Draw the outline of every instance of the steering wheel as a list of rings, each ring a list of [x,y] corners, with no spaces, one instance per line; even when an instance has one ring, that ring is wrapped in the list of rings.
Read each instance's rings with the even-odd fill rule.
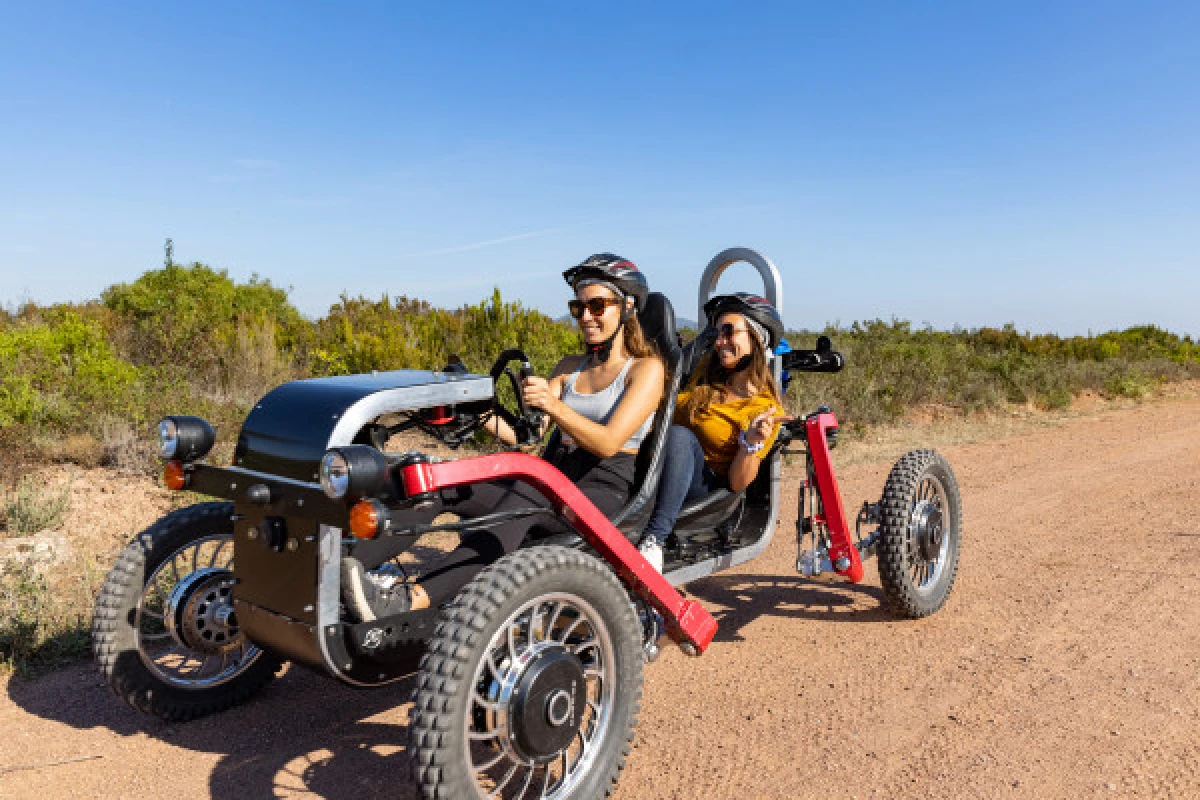
[[[497,358],[490,371],[496,389],[493,404],[493,412],[508,423],[517,434],[518,444],[523,446],[535,443],[540,439],[545,413],[539,409],[528,407],[524,400],[522,392],[522,381],[535,373],[524,351],[517,348],[510,348],[502,352]],[[510,380],[516,399],[517,410],[515,414],[502,404],[499,394],[500,379],[505,376]],[[506,365],[513,361],[521,362],[519,372],[515,372]]]

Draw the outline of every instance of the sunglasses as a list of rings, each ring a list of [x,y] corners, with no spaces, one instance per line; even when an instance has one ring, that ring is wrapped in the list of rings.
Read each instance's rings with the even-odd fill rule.
[[[574,299],[569,301],[567,306],[572,317],[577,320],[582,318],[585,309],[589,311],[594,319],[603,315],[608,306],[619,305],[621,301],[615,298],[595,297],[585,301]]]
[[[737,332],[749,332],[750,328],[740,327],[736,327],[731,323],[725,323],[716,327],[716,339],[722,339],[731,340]]]

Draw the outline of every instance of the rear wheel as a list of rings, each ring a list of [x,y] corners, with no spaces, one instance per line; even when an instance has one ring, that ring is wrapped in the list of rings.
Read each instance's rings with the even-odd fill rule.
[[[936,612],[944,605],[956,578],[961,540],[961,500],[956,478],[947,461],[934,450],[917,450],[905,454],[894,466],[886,482],[881,503],[879,566],[881,581],[887,602],[893,611],[907,618],[921,618]]]
[[[250,642],[240,630],[233,606],[233,504],[209,501],[172,512],[136,536],[122,552],[97,597],[92,626],[92,646],[95,659],[112,691],[139,710],[172,721],[186,720],[223,710],[247,699],[274,677],[282,662]]]
[[[417,684],[411,749],[417,779],[426,798],[591,798],[611,793],[628,754],[640,705],[643,659],[641,630],[624,587],[609,568],[595,558],[568,548],[548,546],[516,551],[480,573],[445,610],[421,663]]]

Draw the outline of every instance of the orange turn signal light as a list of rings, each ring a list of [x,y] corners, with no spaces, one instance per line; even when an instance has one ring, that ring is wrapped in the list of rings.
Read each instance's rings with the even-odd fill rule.
[[[164,469],[164,482],[167,488],[173,490],[182,490],[187,486],[188,480],[188,475],[184,468],[183,463],[178,460],[171,460],[166,462]]]
[[[373,539],[378,535],[383,515],[379,504],[370,500],[361,500],[352,507],[349,516],[349,524],[351,532],[355,537],[362,539]]]

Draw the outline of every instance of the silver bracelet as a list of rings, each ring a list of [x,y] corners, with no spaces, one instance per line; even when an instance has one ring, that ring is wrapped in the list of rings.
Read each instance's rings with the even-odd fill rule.
[[[755,454],[762,450],[765,445],[765,441],[761,441],[755,445],[751,445],[748,441],[744,430],[739,433],[738,443],[748,454]]]

